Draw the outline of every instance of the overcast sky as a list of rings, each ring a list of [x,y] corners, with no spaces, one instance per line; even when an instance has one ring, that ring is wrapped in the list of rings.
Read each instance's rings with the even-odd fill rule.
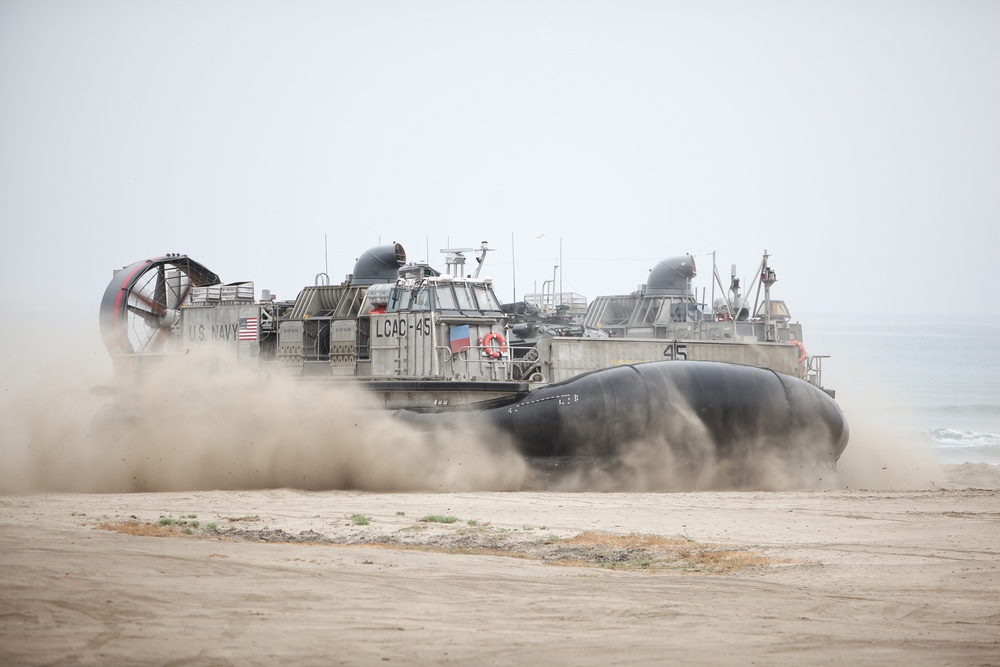
[[[749,278],[766,247],[779,277],[774,296],[788,300],[792,314],[925,311],[942,316],[1000,310],[994,262],[1000,243],[1000,3],[947,1],[779,2],[188,2],[0,0],[0,282],[3,302],[94,314],[114,268],[168,251],[188,254],[230,281],[251,280],[289,300],[327,266],[336,283],[363,251],[380,242],[400,241],[411,259],[442,265],[441,247],[492,244],[489,266],[502,300],[511,300],[514,258],[518,297],[552,276],[562,248],[562,286],[590,297],[632,291],[660,259],[688,252],[699,255],[699,285],[708,286],[713,250],[726,277],[733,262]]]

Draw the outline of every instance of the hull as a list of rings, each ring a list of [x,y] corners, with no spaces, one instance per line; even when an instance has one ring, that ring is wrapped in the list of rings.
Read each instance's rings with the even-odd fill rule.
[[[512,437],[521,454],[532,459],[618,458],[636,443],[649,444],[690,465],[709,460],[744,461],[777,453],[787,459],[834,464],[846,447],[850,431],[842,411],[829,395],[807,382],[766,369],[714,362],[672,361],[621,366],[590,372],[565,382],[536,389],[514,404],[469,414],[406,414],[404,418],[431,428],[455,428],[465,421],[491,426]]]

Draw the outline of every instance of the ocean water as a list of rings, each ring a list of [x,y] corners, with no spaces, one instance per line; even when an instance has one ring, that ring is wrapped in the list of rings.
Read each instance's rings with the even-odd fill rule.
[[[982,318],[948,313],[935,314],[928,312],[917,315],[829,316],[801,318],[809,354],[832,355],[823,361],[823,384],[836,390],[838,399],[850,419],[852,410],[867,410],[915,439],[929,439],[939,463],[987,463],[1000,465],[1000,316]]]

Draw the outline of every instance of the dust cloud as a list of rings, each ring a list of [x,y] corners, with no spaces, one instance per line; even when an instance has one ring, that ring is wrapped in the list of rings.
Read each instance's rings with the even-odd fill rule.
[[[889,406],[889,396],[870,386],[863,394],[845,397],[840,400],[851,427],[851,438],[846,450],[838,463],[837,488],[880,490],[911,490],[940,488],[947,484],[944,470],[935,458],[932,442],[913,425],[908,418],[901,418]]]
[[[724,456],[719,456],[713,440],[700,420],[691,414],[684,420],[687,424],[683,437],[671,437],[667,434],[630,443],[620,448],[620,458],[612,464],[585,466],[550,475],[548,489],[560,491],[655,492],[662,491],[690,492],[703,491],[789,491],[827,488],[836,483],[837,473],[833,466],[816,460],[814,443],[821,437],[825,443],[829,436],[824,432],[804,433],[791,443],[783,439],[779,443],[749,434],[737,439],[731,452]]]
[[[97,330],[95,321],[42,326],[4,345],[11,353],[0,362],[0,457],[0,493],[59,492],[119,492],[278,488],[425,491],[519,490],[584,491],[814,490],[823,489],[924,489],[942,485],[944,476],[929,446],[905,427],[886,420],[885,397],[871,395],[840,398],[851,427],[851,439],[835,470],[787,448],[776,450],[749,438],[741,444],[746,457],[718,460],[697,417],[677,415],[678,432],[624,446],[617,461],[558,467],[530,467],[504,433],[488,432],[480,422],[474,430],[421,430],[379,407],[371,394],[352,387],[334,388],[328,383],[262,376],[232,367],[225,356],[205,355],[174,357],[150,370],[136,386],[112,384],[111,364],[96,334],[57,339],[38,331]],[[802,452],[809,451],[809,434],[803,435]]]
[[[112,385],[110,363],[80,363],[91,358],[93,345],[47,344],[37,340],[19,343],[32,353],[5,359],[0,417],[4,424],[0,448],[4,463],[0,476],[0,492],[120,492],[276,488],[452,491],[520,488],[528,467],[507,440],[494,433],[469,441],[449,434],[417,432],[375,405],[372,396],[360,390],[270,377],[233,368],[224,355],[204,354],[173,357],[144,370],[140,383]]]
[[[751,491],[804,491],[864,489],[869,490],[923,490],[946,487],[949,482],[944,470],[935,458],[932,442],[907,419],[898,417],[898,411],[891,408],[893,397],[871,384],[837,400],[849,424],[850,436],[846,449],[835,466],[817,460],[817,444],[827,442],[830,434],[820,426],[797,433],[794,441],[774,443],[748,432],[738,439],[732,450],[738,454],[719,458],[711,437],[697,415],[675,405],[670,427],[658,437],[632,443],[620,448],[620,458],[614,464],[572,467],[551,471],[546,478],[546,488],[558,491]]]

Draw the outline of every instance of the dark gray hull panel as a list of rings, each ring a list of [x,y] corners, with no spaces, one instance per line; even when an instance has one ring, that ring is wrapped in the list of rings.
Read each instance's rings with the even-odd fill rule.
[[[522,455],[533,458],[616,458],[628,446],[641,442],[670,449],[673,455],[696,462],[707,457],[739,461],[765,453],[791,456],[806,461],[835,463],[845,449],[849,435],[848,423],[839,407],[825,392],[802,380],[761,368],[716,362],[669,361],[611,367],[582,375],[568,381],[534,390],[516,403],[475,413],[408,415],[406,419],[447,428],[465,421],[484,422],[512,436]]]

